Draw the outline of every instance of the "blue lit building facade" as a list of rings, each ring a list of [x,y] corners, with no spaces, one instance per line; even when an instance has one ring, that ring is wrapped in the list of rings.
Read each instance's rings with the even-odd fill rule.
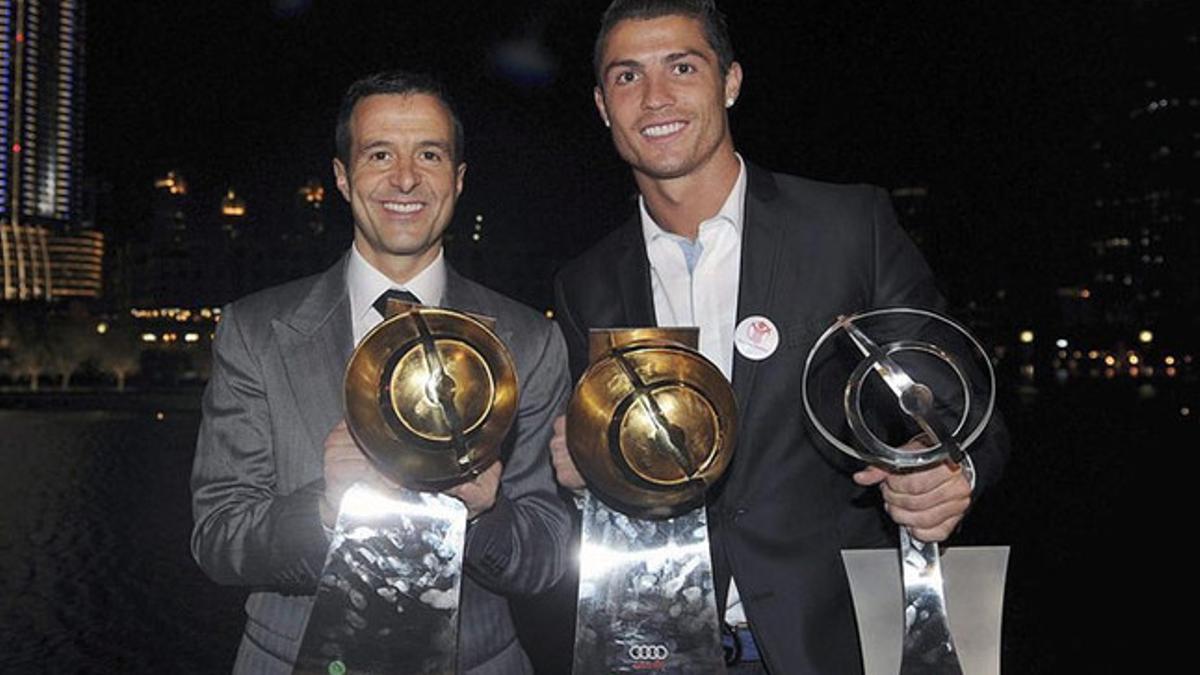
[[[84,5],[81,0],[0,0],[0,273],[0,299],[7,301],[46,301],[75,297],[98,298],[101,288],[104,239],[100,233],[80,228],[83,161]]]

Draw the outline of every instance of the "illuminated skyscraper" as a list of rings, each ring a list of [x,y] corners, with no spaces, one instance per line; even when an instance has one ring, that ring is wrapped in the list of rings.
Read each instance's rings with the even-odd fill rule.
[[[70,230],[78,223],[82,182],[83,34],[84,9],[82,0],[0,0],[0,266],[3,276],[0,298],[5,300],[54,299],[56,263],[52,241],[57,236],[76,236]]]

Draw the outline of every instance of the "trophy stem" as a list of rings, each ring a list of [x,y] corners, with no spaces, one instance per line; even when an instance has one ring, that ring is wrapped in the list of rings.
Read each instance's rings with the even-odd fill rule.
[[[905,626],[900,675],[962,675],[962,670],[954,643],[949,629],[938,545],[921,541],[913,537],[905,527],[900,527],[900,551],[904,596]]]
[[[580,563],[580,579],[573,675],[607,675],[648,671],[670,674],[703,675],[724,675],[726,671],[721,645],[716,599],[713,584],[705,507],[663,520],[641,520],[611,509],[590,494],[584,498]]]
[[[293,675],[374,675],[385,673],[440,675],[456,672],[459,603],[467,511],[461,501],[444,494],[412,491],[402,488],[385,492],[360,483],[350,488],[343,499],[327,559]]]

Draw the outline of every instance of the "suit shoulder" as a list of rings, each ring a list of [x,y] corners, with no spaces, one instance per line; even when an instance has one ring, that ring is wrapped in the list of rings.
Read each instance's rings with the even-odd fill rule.
[[[854,204],[854,203],[873,202],[884,190],[878,186],[862,183],[834,183],[781,173],[771,173],[781,192],[793,199],[798,199],[813,203]]]
[[[471,306],[462,309],[492,316],[510,329],[525,333],[531,331],[548,330],[552,323],[544,314],[523,303],[465,277],[459,277],[472,299]]]
[[[560,283],[569,286],[572,280],[584,280],[590,283],[599,277],[599,273],[611,267],[616,256],[630,244],[631,239],[640,242],[641,234],[637,227],[636,220],[627,220],[620,226],[607,234],[581,254],[570,260],[559,269],[556,276]]]
[[[315,285],[326,273],[320,273],[263,289],[244,296],[231,303],[226,307],[239,317],[264,317],[275,318],[287,315],[310,293]]]

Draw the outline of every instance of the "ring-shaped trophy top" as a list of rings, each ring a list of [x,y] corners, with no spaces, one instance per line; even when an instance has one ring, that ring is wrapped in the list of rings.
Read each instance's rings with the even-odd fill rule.
[[[952,454],[952,450],[964,450],[976,441],[988,424],[994,408],[996,386],[994,370],[983,346],[967,329],[948,317],[929,310],[905,307],[895,307],[867,311],[840,318],[819,337],[807,356],[802,377],[802,399],[806,414],[819,433],[832,445],[845,454],[868,463],[881,464],[900,470],[916,469],[943,461]],[[925,396],[930,393],[928,387],[911,379],[894,361],[883,367],[879,364],[880,357],[890,360],[890,355],[904,351],[916,351],[928,354],[945,363],[955,374],[962,388],[963,410],[954,430],[948,432],[950,443],[940,440],[928,448],[910,449],[893,446],[879,439],[863,421],[861,406],[861,386],[872,372],[883,370],[900,382],[906,396],[924,389]],[[950,327],[967,339],[984,366],[988,380],[987,401],[980,422],[964,433],[972,403],[971,389],[959,359],[943,348],[921,340],[904,340],[865,347],[858,342],[865,337],[855,326],[865,320],[892,314],[904,314],[931,319]],[[857,448],[838,438],[820,420],[810,399],[809,378],[813,364],[822,347],[838,332],[852,332],[851,337],[864,353],[864,358],[852,372],[846,383],[843,399],[843,409],[852,432],[862,447]],[[898,392],[898,404],[904,409],[912,400],[903,400]],[[887,384],[894,389],[897,385],[894,381]],[[878,356],[870,355],[876,349]]]

